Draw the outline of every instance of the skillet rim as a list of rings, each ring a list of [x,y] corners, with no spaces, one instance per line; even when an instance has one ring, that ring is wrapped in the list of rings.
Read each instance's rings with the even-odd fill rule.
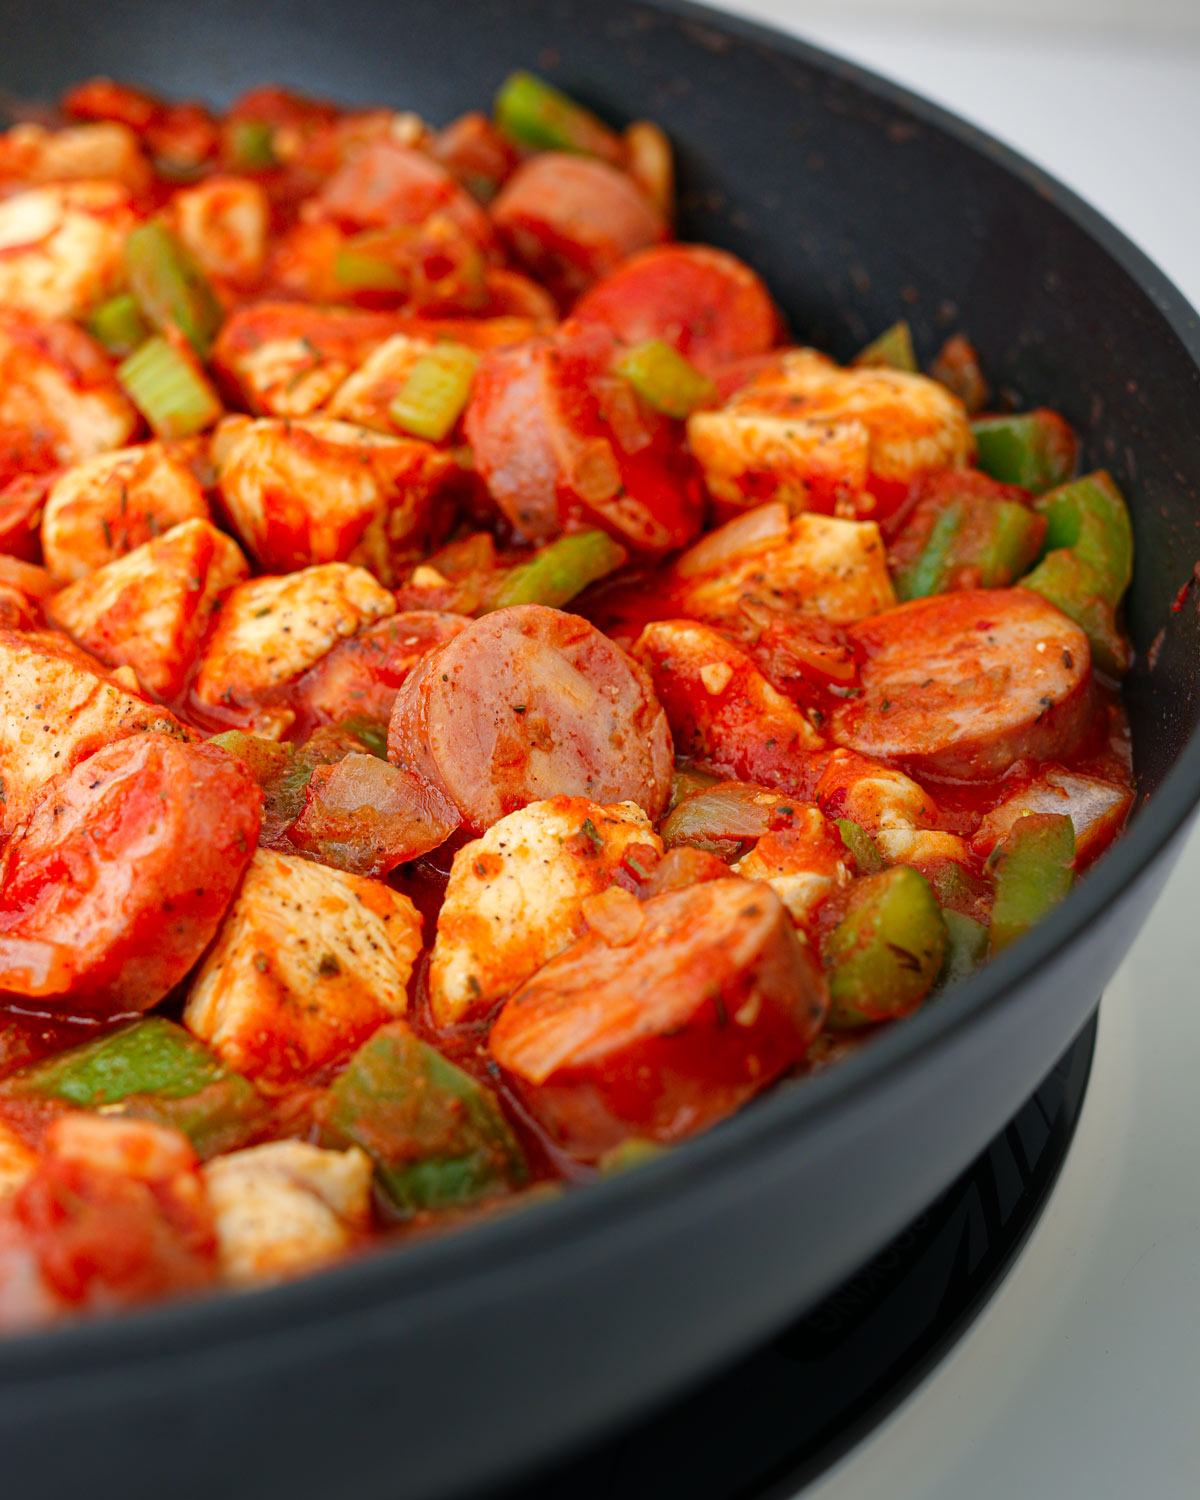
[[[593,1182],[558,1199],[412,1243],[383,1247],[292,1282],[242,1292],[223,1289],[112,1315],[95,1315],[38,1331],[0,1337],[0,1396],[67,1377],[87,1378],[106,1368],[185,1359],[201,1350],[296,1341],[422,1295],[528,1272],[548,1250],[614,1236],[639,1235],[663,1204],[688,1205],[711,1194],[713,1177],[737,1171],[814,1131],[857,1113],[861,1099],[911,1068],[913,1058],[947,1050],[1053,957],[1072,948],[1117,899],[1166,854],[1200,801],[1200,723],[1157,790],[1145,798],[1127,832],[1061,905],[1030,934],[968,980],[825,1073],[771,1091],[728,1120],[630,1172]],[[1046,170],[969,121],[880,74],[773,26],[685,0],[636,0],[636,8],[714,33],[833,78],[913,117],[1006,171],[1081,229],[1135,285],[1191,359],[1200,396],[1200,315],[1173,283],[1126,234]]]

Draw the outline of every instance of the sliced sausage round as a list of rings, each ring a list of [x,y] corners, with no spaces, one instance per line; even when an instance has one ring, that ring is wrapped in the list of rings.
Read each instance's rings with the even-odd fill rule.
[[[477,833],[526,804],[562,794],[588,797],[601,804],[634,801],[655,819],[667,805],[674,753],[666,718],[643,672],[621,649],[582,618],[538,605],[521,605],[497,611],[474,622],[432,654],[408,677],[397,695],[389,729],[389,759],[443,788],[461,812],[466,829]]]
[[[642,903],[639,922],[625,924],[615,944],[595,929],[550,963],[505,1004],[491,1031],[488,1047],[535,1118],[561,1147],[582,1159],[593,1159],[632,1134],[667,1142],[680,1139],[727,1115],[800,1059],[824,1019],[828,1000],[822,975],[795,932],[779,897],[765,884],[727,877],[665,892]]]
[[[698,368],[710,372],[731,361],[762,355],[779,340],[783,322],[763,282],[749,266],[724,250],[702,245],[667,244],[646,249],[631,258],[581,296],[572,313],[582,321],[603,323],[629,345],[657,337],[672,345]]]
[[[524,266],[567,301],[610,271],[629,255],[668,238],[667,221],[625,173],[599,160],[550,151],[535,156],[519,167],[502,189],[492,207],[492,220]]]
[[[863,655],[860,696],[843,700],[831,718],[833,740],[870,756],[900,762],[919,778],[922,773],[951,779],[980,780],[998,778],[1019,759],[1063,758],[1078,745],[1086,730],[1092,705],[1093,685],[1087,637],[1068,617],[1034,593],[1019,589],[969,590],[920,599],[869,618],[850,628],[850,636]]]

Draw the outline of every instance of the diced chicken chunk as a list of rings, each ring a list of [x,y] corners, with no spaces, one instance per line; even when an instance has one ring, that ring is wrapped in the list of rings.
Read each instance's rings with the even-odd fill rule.
[[[933,829],[893,827],[881,830],[873,835],[875,844],[883,858],[890,864],[910,865],[922,871],[939,866],[947,861],[967,866],[972,866],[970,845],[958,834]]]
[[[144,688],[168,700],[180,693],[222,594],[249,577],[249,565],[234,541],[206,520],[196,519],[184,523],[75,582],[52,598],[47,609],[49,619],[108,667],[131,666]]]
[[[803,927],[821,902],[835,890],[849,884],[850,874],[844,848],[833,834],[825,818],[817,807],[796,808],[795,821],[791,827],[769,832],[759,839],[752,850],[732,867],[745,879],[765,882],[775,891],[795,923]]]
[[[127,188],[110,181],[82,181],[34,187],[0,201],[0,303],[48,318],[79,317],[116,290],[122,276],[124,240],[136,221]]]
[[[6,429],[44,433],[55,461],[63,465],[78,462],[127,442],[137,426],[137,414],[120,389],[105,353],[80,329],[67,321],[43,320],[4,306],[0,289],[0,422]]]
[[[14,1194],[30,1176],[38,1163],[38,1155],[11,1128],[0,1122],[0,1202]]]
[[[240,892],[192,986],[184,1013],[184,1023],[238,1071],[273,1082],[286,1082],[325,1067],[352,1050],[379,1025],[406,1012],[408,979],[421,948],[421,918],[408,898],[377,882],[292,856],[260,849],[253,857]]]
[[[833,752],[816,788],[817,801],[824,814],[831,819],[848,818],[870,830],[908,830],[933,826],[939,817],[935,801],[922,786],[895,768],[882,765],[852,751],[838,749]]]
[[[265,268],[271,206],[262,185],[242,177],[212,177],[197,185],[177,192],[171,200],[170,214],[178,235],[210,277],[240,288],[251,287],[259,280]]]
[[[817,613],[832,624],[849,624],[895,606],[896,599],[886,564],[885,548],[877,525],[869,521],[854,521],[816,514],[801,514],[790,521],[785,535],[767,535],[748,541],[745,549],[729,553],[712,569],[690,571],[680,581],[678,595],[682,611],[703,618],[735,617],[743,601],[754,601],[783,611]]]
[[[51,485],[45,502],[41,533],[45,561],[52,574],[63,581],[79,579],[187,520],[211,518],[202,488],[182,456],[158,441],[102,453],[70,467]]]
[[[366,570],[341,563],[329,563],[280,577],[261,577],[237,586],[226,598],[206,645],[192,689],[201,706],[254,706],[263,694],[293,680],[317,662],[340,640],[355,634],[360,628],[395,613],[395,600]],[[278,720],[278,711],[265,711],[260,721],[265,730],[273,723],[291,723]]]
[[[222,426],[214,445],[220,491],[238,534],[263,567],[282,571],[316,563],[351,562],[366,566],[387,584],[395,581],[397,553],[428,530],[439,494],[459,472],[454,460],[428,443],[410,438],[386,436],[355,425],[326,419],[292,420],[229,418]]]
[[[68,770],[106,744],[146,732],[188,739],[188,731],[168,712],[131,693],[104,672],[100,665],[54,632],[26,633],[0,630],[0,679],[5,685],[0,708],[0,781],[4,797],[0,807],[0,834],[10,833],[28,814],[41,787],[53,776]]]
[[[662,845],[643,811],[631,802],[602,807],[585,798],[561,796],[532,804],[505,817],[456,854],[440,915],[430,969],[430,999],[435,1021],[450,1026],[472,1012],[482,1012],[513,991],[584,932],[580,903],[609,886],[625,860],[641,844],[662,855]]]
[[[799,349],[785,354],[740,390],[721,412],[696,414],[689,420],[689,439],[716,499],[742,506],[775,493],[794,507],[844,510],[849,514],[870,514],[878,500],[892,503],[921,472],[967,465],[975,447],[963,404],[940,384],[921,375],[879,368],[842,368],[812,349]]]
[[[372,1163],[357,1146],[345,1151],[326,1150],[297,1140],[283,1140],[217,1157],[202,1169],[216,1226],[220,1271],[226,1280],[239,1283],[275,1278],[310,1269],[343,1253],[369,1225]]]
[[[118,120],[100,120],[53,131],[33,122],[22,122],[0,136],[0,177],[9,177],[33,184],[104,179],[119,183],[135,193],[148,187],[152,171],[134,131]]]

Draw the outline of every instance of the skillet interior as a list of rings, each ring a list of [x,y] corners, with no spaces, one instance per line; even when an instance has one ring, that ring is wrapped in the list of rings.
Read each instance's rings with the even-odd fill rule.
[[[997,385],[1063,410],[1084,437],[1086,463],[1107,465],[1132,499],[1138,552],[1129,619],[1139,659],[1128,688],[1141,790],[1154,793],[1128,837],[1051,920],[984,974],[830,1075],[774,1096],[663,1162],[536,1212],[267,1293],[176,1306],[0,1345],[0,1453],[14,1494],[57,1495],[78,1484],[136,1495],[162,1486],[200,1495],[235,1477],[268,1493],[329,1494],[430,1496],[513,1470],[645,1405],[725,1359],[827,1289],[953,1177],[1047,1069],[1086,1017],[1169,868],[1168,843],[1200,793],[1200,746],[1189,742],[1197,715],[1198,610],[1170,609],[1200,550],[1200,334],[1194,312],[1128,243],[1044,175],[928,106],[805,47],[691,8],[580,0],[415,0],[336,7],[305,0],[275,10],[216,0],[130,0],[119,6],[0,2],[6,48],[0,84],[21,98],[51,97],[68,82],[99,71],[219,102],[267,78],[353,102],[391,102],[440,120],[483,102],[511,66],[534,66],[616,121],[643,114],[661,120],[679,147],[685,235],[729,246],[763,271],[800,335],[845,356],[903,310],[925,357],[956,327],[970,330]]]

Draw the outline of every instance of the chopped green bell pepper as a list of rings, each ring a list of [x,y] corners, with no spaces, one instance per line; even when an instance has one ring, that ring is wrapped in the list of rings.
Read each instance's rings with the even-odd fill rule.
[[[990,950],[993,954],[1006,947],[1042,920],[1069,893],[1074,880],[1075,836],[1071,818],[1062,814],[1029,814],[1018,819],[1004,840],[997,846],[988,862],[994,878],[995,895],[991,917]]]
[[[944,908],[942,914],[946,926],[947,940],[945,954],[937,982],[938,989],[943,989],[969,977],[985,962],[988,953],[989,933],[985,924],[957,910]]]
[[[607,1176],[620,1173],[663,1155],[669,1148],[655,1141],[635,1136],[625,1140],[605,1153],[597,1163],[601,1174]]]
[[[356,1053],[328,1091],[319,1112],[324,1136],[332,1146],[359,1145],[373,1158],[380,1183],[400,1216],[409,1217],[421,1211],[463,1207],[477,1200],[522,1186],[529,1173],[520,1147],[491,1092],[414,1035],[403,1021],[382,1026]]]
[[[863,826],[851,819],[842,818],[835,820],[842,842],[854,858],[858,872],[863,875],[874,875],[883,871],[884,863],[872,836]]]
[[[1059,549],[1046,555],[1033,571],[1020,580],[1022,587],[1038,593],[1076,623],[1088,637],[1092,658],[1096,665],[1113,676],[1121,676],[1128,670],[1132,660],[1132,649],[1118,622],[1116,605],[1104,597],[1102,580],[1094,568],[1075,551]]]
[[[4,1083],[3,1092],[61,1100],[83,1109],[98,1109],[150,1119],[174,1127],[186,1135],[203,1158],[246,1144],[262,1121],[265,1109],[251,1081],[226,1067],[204,1044],[180,1026],[162,1017],[150,1016],[25,1068]]]
[[[1042,408],[1025,413],[979,417],[971,423],[977,446],[979,469],[1000,482],[1018,485],[1035,493],[1040,493],[1069,479],[1077,462],[1078,443],[1073,431],[1061,415],[1048,409]]]
[[[560,608],[591,584],[623,565],[628,555],[623,547],[602,531],[592,529],[565,535],[541,548],[533,558],[513,568],[503,577],[481,613],[519,604],[536,603]]]
[[[1044,520],[1019,501],[965,494],[952,498],[936,510],[919,510],[905,529],[915,546],[924,532],[922,549],[895,569],[894,581],[898,596],[905,601],[947,591],[968,584],[988,588],[1009,587],[1035,562],[1044,529]],[[907,556],[904,533],[898,541],[898,552]]]
[[[527,72],[517,70],[505,80],[495,98],[494,115],[497,126],[514,141],[523,146],[540,150],[553,150],[599,156],[615,164],[622,156],[620,139],[598,117],[547,82]]]
[[[831,1003],[827,1025],[836,1030],[902,1017],[917,1007],[929,992],[941,969],[948,940],[945,920],[927,880],[910,866],[896,866],[860,881],[852,891],[848,912],[829,937],[824,953]]]
[[[919,369],[913,345],[910,326],[906,320],[899,320],[888,328],[859,352],[852,361],[854,367],[887,368],[902,372],[917,373]]]

